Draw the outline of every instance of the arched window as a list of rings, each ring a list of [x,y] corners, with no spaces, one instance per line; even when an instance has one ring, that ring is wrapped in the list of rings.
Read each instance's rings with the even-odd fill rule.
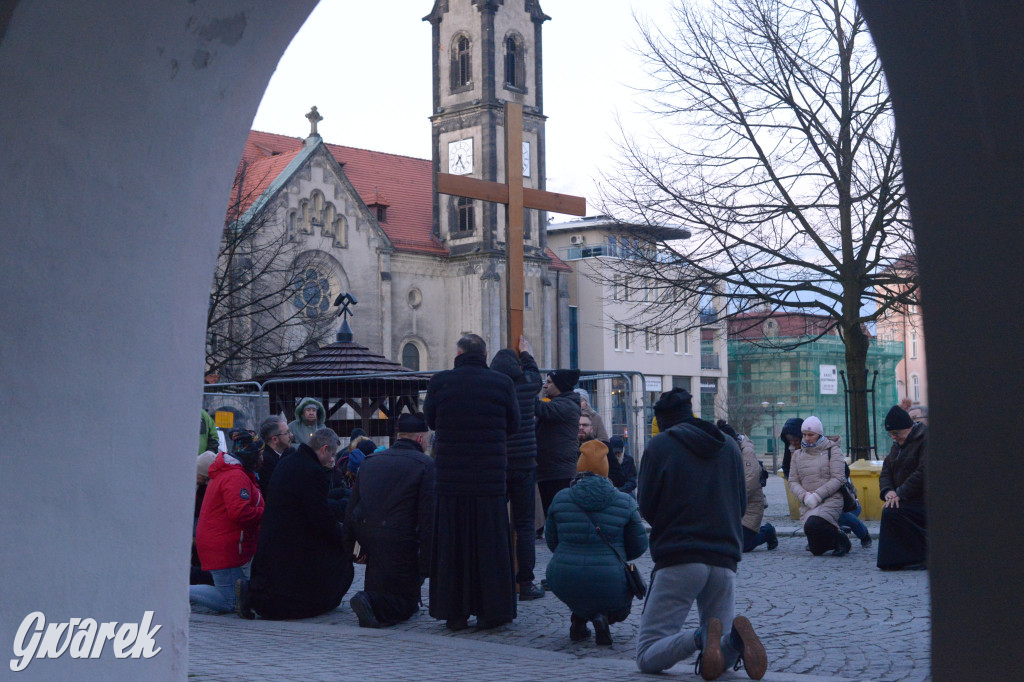
[[[465,35],[459,35],[454,40],[451,52],[450,88],[453,92],[470,87],[472,78],[472,46],[470,40]]]
[[[404,345],[401,353],[403,366],[411,370],[418,371],[420,370],[420,353],[418,348],[413,342],[409,342]]]
[[[525,77],[525,58],[522,39],[513,34],[508,36],[505,41],[505,87],[524,91],[526,86]]]
[[[911,375],[912,393],[912,400],[915,404],[920,402],[920,379],[918,375],[914,374],[915,375]]]
[[[458,218],[458,232],[463,233],[471,233],[475,228],[475,219],[474,204],[473,200],[465,197],[459,197],[457,202]]]

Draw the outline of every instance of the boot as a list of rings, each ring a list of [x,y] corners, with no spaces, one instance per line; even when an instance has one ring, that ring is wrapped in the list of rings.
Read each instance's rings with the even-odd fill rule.
[[[838,541],[839,547],[832,551],[832,556],[841,557],[849,553],[852,548],[852,544],[848,536],[844,533],[838,533]]]
[[[350,599],[350,605],[353,611],[357,616],[360,627],[369,628],[378,628],[382,627],[374,612],[370,601],[363,592],[358,592]]]
[[[590,637],[591,632],[587,626],[587,620],[574,614],[571,617],[571,625],[569,633],[570,639],[573,642],[578,642],[586,640]]]
[[[250,620],[255,619],[256,615],[251,607],[250,602],[248,586],[250,581],[243,579],[238,579],[235,584],[236,608],[236,612],[239,617]]]
[[[546,593],[544,589],[537,586],[532,582],[519,583],[519,601],[532,600],[542,598],[544,597]]]
[[[609,624],[605,615],[601,614],[592,621],[595,631],[595,644],[602,646],[611,646],[613,642],[610,635],[610,629]]]
[[[734,670],[739,668],[741,664],[745,669],[749,678],[756,680],[763,678],[767,669],[767,659],[766,652],[760,640],[754,631],[749,620],[743,616],[736,616],[729,637],[729,646],[737,651],[739,655]]]
[[[779,543],[776,530],[772,524],[765,524],[767,539],[767,550],[775,550],[779,545]]]

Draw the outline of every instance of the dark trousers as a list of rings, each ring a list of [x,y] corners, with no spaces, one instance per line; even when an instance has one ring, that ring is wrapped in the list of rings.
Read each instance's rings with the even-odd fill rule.
[[[534,581],[535,553],[535,484],[536,468],[512,470],[507,471],[507,496],[511,506],[512,526],[515,533],[515,548],[518,570],[515,580],[520,583],[529,583]]]
[[[541,498],[542,505],[545,516],[555,495],[560,491],[569,487],[572,479],[556,479],[552,480],[539,481],[537,484]]]
[[[761,545],[766,543],[768,538],[767,525],[762,525],[759,530],[755,532],[745,527],[742,528],[743,536],[743,552],[749,552]]]
[[[849,527],[855,536],[862,540],[869,536],[869,531],[863,522],[858,518],[862,510],[860,503],[854,512],[845,512],[841,514],[838,521],[840,528]]]
[[[363,590],[363,593],[369,600],[375,616],[382,625],[393,625],[407,620],[419,610],[419,595],[415,596]]]
[[[879,569],[892,570],[925,563],[927,559],[927,514],[924,504],[901,501],[900,507],[883,509],[881,519],[877,559],[877,565]]]
[[[805,523],[804,529],[808,544],[813,555],[818,556],[828,551],[840,548],[840,530],[823,518],[816,516],[810,516]]]

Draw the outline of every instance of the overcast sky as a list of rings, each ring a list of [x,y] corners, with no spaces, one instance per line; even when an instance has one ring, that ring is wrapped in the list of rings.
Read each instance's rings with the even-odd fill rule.
[[[432,0],[403,0],[391,3],[365,3],[348,0],[321,0],[282,58],[254,120],[253,129],[302,137],[309,132],[304,116],[314,104],[324,118],[318,130],[327,142],[430,159],[431,59],[431,25],[421,20],[432,8]],[[549,190],[585,195],[591,215],[596,211],[596,186],[601,170],[615,154],[616,114],[634,131],[649,125],[641,114],[643,101],[630,88],[645,81],[640,58],[630,52],[637,35],[633,7],[656,21],[667,18],[668,1],[585,0],[541,0],[542,9],[553,18],[543,28],[544,78],[544,107],[547,117],[547,166]]]

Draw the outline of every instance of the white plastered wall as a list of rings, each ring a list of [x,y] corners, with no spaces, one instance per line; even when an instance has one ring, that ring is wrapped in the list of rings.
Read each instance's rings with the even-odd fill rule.
[[[225,0],[214,5],[174,2],[20,0],[0,44],[0,221],[4,246],[0,280],[0,410],[10,430],[0,453],[0,583],[0,640],[8,651],[19,625],[29,612],[42,611],[50,623],[90,617],[99,621],[140,622],[144,611],[153,610],[160,653],[150,660],[115,660],[109,643],[101,660],[34,660],[23,675],[27,679],[185,679],[187,672],[187,573],[203,353],[204,319],[218,236],[234,172],[251,120],[275,65],[315,2],[299,0],[283,3]]]

